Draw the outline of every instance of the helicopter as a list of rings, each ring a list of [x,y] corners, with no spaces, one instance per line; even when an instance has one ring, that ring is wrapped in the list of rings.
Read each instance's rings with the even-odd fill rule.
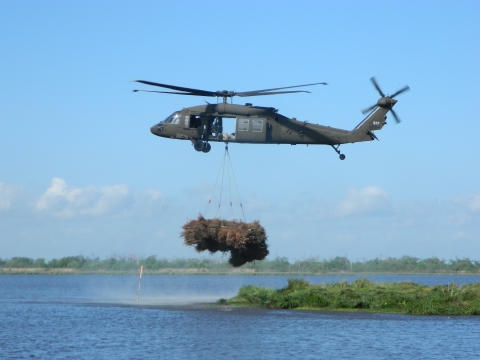
[[[151,133],[160,137],[192,141],[195,151],[207,153],[211,150],[211,142],[262,144],[283,144],[330,145],[339,155],[340,160],[345,160],[345,155],[340,152],[339,148],[341,144],[378,140],[374,130],[381,130],[386,123],[387,113],[391,112],[396,123],[400,122],[398,115],[394,112],[393,107],[398,101],[393,98],[410,89],[407,85],[391,95],[384,94],[375,78],[371,77],[371,82],[381,97],[375,104],[363,110],[363,114],[369,114],[352,130],[346,130],[300,121],[295,118],[289,118],[278,113],[278,109],[271,107],[254,106],[250,103],[239,105],[227,102],[227,98],[261,96],[294,93],[310,93],[305,90],[286,90],[290,89],[318,85],[328,85],[324,82],[243,92],[229,91],[209,91],[164,84],[142,80],[135,80],[135,82],[168,89],[176,91],[132,90],[136,92],[148,92],[181,95],[223,98],[223,102],[212,103],[185,108],[170,115],[162,121],[150,128]],[[235,133],[223,133],[223,121],[232,118],[235,122]]]

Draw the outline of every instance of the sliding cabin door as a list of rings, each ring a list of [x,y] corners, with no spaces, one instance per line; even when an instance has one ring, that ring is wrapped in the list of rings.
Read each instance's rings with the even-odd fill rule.
[[[235,137],[236,141],[241,142],[264,142],[266,138],[267,123],[267,119],[263,118],[245,117],[236,117],[236,132]]]

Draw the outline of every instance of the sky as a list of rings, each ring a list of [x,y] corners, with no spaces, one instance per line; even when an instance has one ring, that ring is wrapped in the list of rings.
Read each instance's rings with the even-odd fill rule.
[[[149,128],[175,111],[216,99],[131,92],[149,87],[130,81],[139,79],[200,89],[245,91],[326,81],[329,85],[310,87],[311,93],[248,98],[254,105],[275,107],[285,116],[351,131],[364,118],[360,110],[374,104],[380,97],[369,80],[374,75],[384,92],[391,94],[407,84],[412,90],[398,96],[395,109],[402,121],[398,126],[393,120],[376,133],[379,141],[342,145],[343,162],[330,146],[251,145],[230,143],[229,150],[241,201],[234,195],[233,209],[240,218],[240,201],[248,221],[259,220],[267,232],[270,257],[287,257],[290,261],[345,256],[354,261],[403,256],[480,259],[480,128],[477,107],[480,95],[480,1],[407,1],[386,3],[381,1],[138,1],[0,1],[0,69],[0,258],[19,256],[49,259],[75,255],[94,256],[128,256],[133,249],[138,257],[154,255],[160,258],[210,257],[184,245],[179,235],[185,222],[208,209],[206,217],[215,217],[213,208],[218,207],[218,186],[207,208],[224,154],[224,144],[214,142],[208,154],[195,152],[190,142],[159,138],[151,134]],[[228,206],[222,202],[223,216],[228,216]],[[243,105],[244,98],[233,101]]]

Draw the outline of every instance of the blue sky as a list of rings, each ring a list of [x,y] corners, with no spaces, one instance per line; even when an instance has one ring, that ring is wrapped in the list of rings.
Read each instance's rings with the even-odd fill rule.
[[[404,255],[445,258],[468,257],[480,260],[480,173],[479,118],[476,106],[480,94],[479,1],[435,1],[386,3],[379,1],[288,1],[195,2],[71,1],[17,2],[1,1],[0,142],[0,258],[22,256],[51,258],[72,255],[128,255],[133,248],[139,256],[200,257],[179,238],[182,224],[205,210],[223,156],[224,146],[216,143],[209,154],[195,152],[189,142],[161,139],[151,134],[148,128],[175,111],[210,99],[131,92],[136,88],[147,88],[129,81],[140,79],[216,91],[222,89],[242,91],[326,81],[330,85],[311,88],[312,93],[250,98],[254,105],[272,106],[288,117],[350,130],[364,118],[360,110],[378,101],[378,95],[368,79],[375,75],[383,91],[390,94],[408,83],[412,91],[400,95],[395,109],[403,121],[398,126],[391,120],[377,135],[380,141],[341,146],[348,159],[341,162],[330,146],[230,145],[230,153],[248,222],[258,218],[268,231],[271,256],[285,256],[292,260],[312,257],[348,256],[352,260]]]

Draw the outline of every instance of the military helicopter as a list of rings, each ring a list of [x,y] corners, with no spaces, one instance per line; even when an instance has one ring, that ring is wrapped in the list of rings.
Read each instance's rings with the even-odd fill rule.
[[[168,89],[176,91],[132,90],[136,92],[149,92],[182,95],[223,98],[223,102],[189,107],[173,113],[150,129],[153,134],[161,137],[191,141],[196,151],[207,153],[211,150],[210,142],[269,144],[283,144],[330,145],[339,155],[340,160],[345,160],[345,155],[340,152],[339,148],[341,144],[378,140],[373,131],[382,129],[386,122],[386,114],[390,111],[398,124],[400,120],[392,107],[398,102],[394,98],[398,95],[410,89],[406,86],[391,95],[383,94],[374,76],[371,81],[381,97],[375,104],[363,110],[364,114],[369,113],[364,120],[352,130],[345,130],[310,123],[281,115],[276,108],[255,106],[250,103],[243,105],[232,104],[227,102],[227,98],[261,96],[294,93],[310,93],[304,90],[285,90],[296,88],[317,85],[327,85],[325,82],[243,92],[227,91],[209,91],[164,84],[141,80],[135,80],[135,82]],[[227,119],[233,119],[235,123],[235,133],[223,133],[223,122]]]

